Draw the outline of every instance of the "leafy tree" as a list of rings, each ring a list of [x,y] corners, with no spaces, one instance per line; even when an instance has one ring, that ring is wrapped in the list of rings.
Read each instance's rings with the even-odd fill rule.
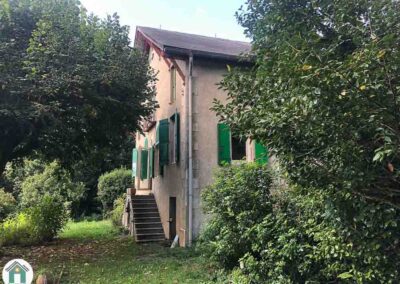
[[[64,169],[60,165],[56,160],[44,166],[43,170],[25,178],[21,185],[21,194],[19,195],[19,199],[21,208],[28,208],[35,204],[39,203],[44,197],[49,196],[53,199],[63,204],[66,208],[74,210],[77,206],[83,197],[85,190],[84,184],[79,182],[73,182],[69,173]]]
[[[120,25],[117,14],[102,20],[87,14],[77,1],[6,0],[0,2],[0,168],[0,174],[8,161],[37,151],[50,160],[58,157],[64,166],[72,167],[77,161],[81,161],[93,151],[101,152],[103,148],[117,148],[138,128],[140,119],[149,115],[156,105],[153,99],[153,75],[144,56],[130,46],[128,27]]]
[[[216,102],[214,109],[234,129],[242,134],[264,142],[278,158],[287,171],[289,181],[310,188],[334,188],[341,191],[347,191],[400,207],[400,83],[400,48],[400,2],[391,0],[374,1],[370,0],[351,1],[309,0],[249,0],[238,14],[238,18],[253,42],[254,67],[244,70],[233,69],[221,85],[229,92],[229,100],[226,105]]]

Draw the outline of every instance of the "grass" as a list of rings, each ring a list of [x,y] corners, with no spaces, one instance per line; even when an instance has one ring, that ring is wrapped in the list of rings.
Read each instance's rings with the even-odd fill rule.
[[[59,239],[43,246],[21,247],[8,247],[4,250],[5,254],[0,259],[2,267],[9,260],[15,258],[23,258],[32,264],[36,276],[40,273],[46,274],[51,283],[79,283],[83,284],[140,283],[214,283],[212,277],[214,270],[208,261],[199,256],[190,249],[177,248],[173,249],[157,244],[136,244],[130,236],[121,236],[116,228],[108,221],[83,222],[69,223],[66,228],[60,235]]]

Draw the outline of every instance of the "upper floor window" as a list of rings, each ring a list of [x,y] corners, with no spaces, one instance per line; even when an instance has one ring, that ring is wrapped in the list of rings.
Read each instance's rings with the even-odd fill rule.
[[[235,136],[231,135],[231,152],[232,160],[242,160],[246,158],[246,142],[245,140]]]
[[[170,69],[170,101],[171,103],[175,102],[176,98],[176,69],[173,65]]]

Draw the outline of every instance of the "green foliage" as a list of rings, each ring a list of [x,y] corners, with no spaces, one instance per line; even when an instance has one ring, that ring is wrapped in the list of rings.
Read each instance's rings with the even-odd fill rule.
[[[0,245],[11,245],[20,244],[24,245],[31,244],[36,244],[53,239],[63,227],[67,220],[67,213],[62,203],[49,196],[45,196],[42,200],[35,204],[31,207],[22,211],[14,216],[7,218],[0,226]]]
[[[130,187],[132,183],[131,171],[123,168],[119,168],[107,173],[106,173],[99,177],[98,184],[98,194],[103,206],[105,212],[109,211],[113,208],[114,202],[116,199],[126,192],[126,188]]]
[[[85,12],[78,1],[24,0],[6,0],[0,2],[0,165],[0,174],[7,162],[38,151],[50,160],[57,159],[65,166],[72,167],[92,152],[100,154],[107,158],[103,150],[118,149],[139,126],[139,120],[152,112],[156,104],[153,98],[153,75],[146,58],[130,45],[128,27],[120,25],[118,16],[114,15],[102,20]]]
[[[13,194],[15,198],[18,198],[22,190],[22,184],[26,178],[34,175],[43,172],[46,163],[39,159],[28,159],[26,158],[22,160],[16,160],[11,163],[7,164],[3,173],[4,179],[6,183],[7,189],[9,191]]]
[[[205,208],[211,214],[211,219],[201,237],[200,244],[207,256],[217,261],[225,268],[230,269],[235,268],[232,279],[247,279],[243,283],[325,283],[343,281],[349,281],[359,283],[396,283],[399,276],[397,264],[400,260],[400,232],[398,228],[400,220],[400,211],[388,205],[368,202],[364,197],[354,198],[350,193],[344,194],[335,190],[316,190],[306,191],[299,188],[271,190],[271,179],[267,171],[254,165],[244,165],[231,168],[224,168],[216,175],[216,182],[205,191],[203,197]]]
[[[114,202],[113,210],[110,213],[110,218],[114,226],[119,227],[123,226],[122,225],[122,218],[124,211],[125,203],[126,199],[126,195],[124,193],[124,195],[116,199]]]
[[[21,193],[19,199],[21,208],[27,208],[41,201],[45,197],[50,196],[55,200],[62,203],[67,209],[74,209],[81,199],[85,189],[84,185],[81,183],[75,183],[71,181],[70,173],[63,169],[57,161],[52,162],[43,166],[43,171],[39,171],[30,176],[27,176],[21,184]]]
[[[64,226],[68,219],[68,215],[63,203],[53,197],[45,195],[36,205],[28,209],[27,213],[30,219],[30,221],[33,225],[33,229],[32,233],[34,234],[36,240],[41,241],[49,241],[53,239]]]
[[[15,211],[17,206],[16,201],[11,193],[5,192],[3,188],[0,188],[0,221],[4,220],[6,217]]]
[[[322,0],[249,0],[237,17],[253,41],[254,67],[244,70],[233,69],[221,85],[228,91],[229,99],[226,105],[217,102],[214,108],[232,128],[241,134],[262,142],[277,155],[281,164],[287,171],[289,181],[310,188],[334,188],[363,195],[368,198],[400,206],[400,127],[400,73],[398,69],[400,62],[400,13],[400,2],[391,0],[372,1]]]
[[[248,240],[248,228],[251,228],[262,221],[265,212],[271,211],[271,204],[269,198],[269,194],[272,180],[270,174],[266,169],[255,164],[246,164],[238,166],[224,166],[216,175],[214,183],[202,192],[203,204],[204,211],[215,217],[208,221],[207,228],[203,233],[204,244],[203,248],[211,255],[212,259],[220,263],[225,267],[232,268],[236,266],[240,258],[251,248],[251,244]]]

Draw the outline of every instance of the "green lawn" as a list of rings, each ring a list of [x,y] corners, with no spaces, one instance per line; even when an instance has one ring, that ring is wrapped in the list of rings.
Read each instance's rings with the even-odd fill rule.
[[[42,246],[24,247],[8,247],[3,249],[3,254],[0,258],[2,267],[12,258],[23,258],[32,264],[36,275],[43,272],[53,281],[49,283],[85,283],[90,284],[99,283],[103,284],[116,283],[212,283],[213,268],[206,260],[195,254],[192,250],[179,248],[173,249],[157,244],[136,244],[130,236],[121,236],[117,229],[113,227],[109,221],[69,223],[65,230],[61,234],[59,239],[51,243]]]

